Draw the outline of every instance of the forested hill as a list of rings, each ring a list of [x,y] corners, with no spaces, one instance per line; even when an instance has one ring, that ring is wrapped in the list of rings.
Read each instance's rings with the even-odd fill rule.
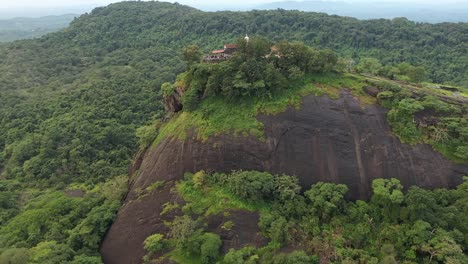
[[[175,63],[163,63],[178,55],[178,50],[188,44],[197,44],[207,50],[217,47],[244,34],[261,35],[273,41],[285,39],[302,41],[313,46],[333,48],[341,55],[358,60],[362,57],[375,57],[385,64],[391,64],[406,61],[414,65],[423,65],[427,70],[427,79],[439,83],[467,84],[468,74],[467,59],[468,23],[457,23],[427,24],[411,22],[405,19],[361,21],[353,18],[330,16],[325,14],[278,10],[274,11],[229,12],[203,12],[183,5],[154,2],[126,2],[95,9],[91,14],[84,15],[75,21],[66,31],[49,35],[40,40],[31,42],[19,42],[3,48],[7,50],[2,53],[2,66],[20,66],[35,80],[34,84],[47,82],[51,78],[76,73],[95,64],[118,65],[129,65],[133,59],[141,65],[147,63],[143,70],[153,67],[158,71],[173,74],[171,70],[162,68]],[[12,58],[4,58],[6,52],[12,49]],[[5,82],[6,77],[16,77],[3,74],[1,82]],[[73,77],[57,78],[72,81]],[[46,65],[49,69],[45,70],[40,65]],[[146,53],[140,59],[136,60],[142,53]]]
[[[279,10],[275,11],[221,12],[208,13],[177,4],[138,1],[117,3],[93,11],[74,20],[68,28],[33,40],[23,40],[0,45],[0,263],[24,263],[17,259],[29,258],[31,263],[74,263],[100,263],[98,249],[102,238],[113,219],[127,188],[127,170],[140,142],[145,139],[144,125],[152,124],[165,115],[161,102],[161,84],[175,80],[177,75],[188,68],[182,59],[182,47],[193,44],[199,45],[205,53],[246,35],[260,36],[275,42],[285,39],[302,41],[315,48],[332,48],[343,58],[372,62],[368,57],[379,59],[382,64],[390,66],[404,61],[426,69],[425,81],[468,86],[468,24],[417,24],[404,19],[364,21],[322,14]],[[452,122],[452,127],[459,128],[458,123]]]

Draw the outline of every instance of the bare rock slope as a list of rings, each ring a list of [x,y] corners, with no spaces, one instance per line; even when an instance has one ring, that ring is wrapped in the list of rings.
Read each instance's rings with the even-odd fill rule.
[[[366,199],[370,196],[372,180],[378,178],[398,178],[406,188],[412,185],[428,188],[453,187],[460,183],[463,175],[468,175],[468,166],[454,164],[435,151],[428,144],[410,145],[401,143],[392,133],[386,121],[386,110],[378,105],[362,106],[349,92],[343,92],[339,100],[333,100],[325,96],[320,97],[310,96],[305,97],[299,110],[289,109],[283,113],[273,116],[258,116],[265,129],[265,142],[253,137],[236,137],[228,135],[222,135],[210,138],[204,142],[189,138],[183,141],[167,138],[155,147],[147,150],[135,163],[133,169],[137,174],[125,202],[104,241],[101,250],[105,263],[141,263],[141,259],[145,253],[142,244],[145,238],[153,233],[166,231],[160,213],[163,204],[176,197],[169,190],[174,181],[182,178],[185,172],[195,172],[201,170],[228,172],[234,170],[257,170],[298,176],[303,187],[307,188],[315,182],[322,181],[346,184],[350,189],[348,199]],[[163,191],[142,197],[138,197],[139,190],[143,190],[156,181],[170,181]]]

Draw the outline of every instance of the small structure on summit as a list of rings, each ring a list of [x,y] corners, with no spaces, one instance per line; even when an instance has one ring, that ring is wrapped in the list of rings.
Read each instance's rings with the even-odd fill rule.
[[[224,61],[230,58],[234,52],[236,52],[238,48],[237,44],[225,44],[223,49],[218,50],[214,50],[208,55],[204,57],[203,61],[206,62],[213,62],[213,63],[217,62]]]

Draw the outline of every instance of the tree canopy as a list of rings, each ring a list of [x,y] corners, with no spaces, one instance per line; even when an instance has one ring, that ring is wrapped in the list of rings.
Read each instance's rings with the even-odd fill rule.
[[[183,202],[176,202],[175,207],[182,206],[181,216],[177,216],[171,224],[172,234],[181,234],[165,240],[169,253],[164,255],[155,255],[170,258],[181,252],[193,260],[199,260],[203,263],[349,263],[465,263],[468,259],[466,253],[468,242],[465,235],[467,226],[463,201],[467,199],[467,179],[454,190],[425,190],[413,186],[406,192],[401,191],[403,187],[397,179],[375,179],[372,185],[373,195],[369,202],[361,201],[349,202],[344,199],[347,189],[345,185],[319,182],[301,192],[301,187],[293,180],[283,187],[283,179],[296,179],[293,176],[277,175],[255,171],[236,171],[228,174],[220,173],[208,174],[202,170],[194,175],[188,173],[184,180],[177,183],[176,190],[184,198]],[[222,226],[230,226],[243,225],[242,221],[236,221],[229,215],[245,211],[259,213],[258,227],[262,235],[269,239],[269,243],[258,247],[245,245],[239,249],[223,248],[228,253],[220,255],[218,237],[208,231],[205,224],[214,215],[223,215]],[[201,242],[193,244],[195,240],[210,244],[211,259],[204,256],[202,243],[201,250],[179,250],[190,242],[193,248],[198,248]],[[263,196],[277,189],[278,195]],[[250,190],[249,194],[238,190]],[[203,185],[196,184],[203,179]],[[256,194],[254,200],[251,194]],[[260,186],[267,186],[263,190]]]

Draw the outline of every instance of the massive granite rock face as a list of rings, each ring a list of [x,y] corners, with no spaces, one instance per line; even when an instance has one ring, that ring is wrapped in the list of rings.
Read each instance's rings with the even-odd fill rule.
[[[265,129],[265,142],[253,137],[236,137],[225,135],[213,137],[204,142],[193,139],[180,140],[167,138],[154,148],[147,150],[133,168],[137,173],[125,202],[103,243],[101,251],[106,263],[140,263],[144,252],[142,246],[144,238],[156,232],[165,232],[159,213],[163,204],[175,196],[165,189],[162,193],[138,198],[138,190],[142,190],[156,181],[174,181],[182,178],[184,173],[202,170],[226,172],[239,169],[267,171],[278,174],[282,173],[298,176],[303,187],[308,188],[311,184],[320,181],[343,183],[349,187],[348,199],[366,199],[370,197],[372,180],[378,178],[398,178],[406,189],[412,184],[426,188],[453,187],[460,183],[463,175],[468,175],[468,166],[454,164],[438,153],[432,150],[431,146],[422,144],[414,145],[403,144],[393,135],[386,121],[386,110],[378,105],[363,106],[346,90],[337,101],[324,96],[320,97],[310,96],[305,97],[299,110],[289,109],[283,113],[273,116],[258,116]]]

